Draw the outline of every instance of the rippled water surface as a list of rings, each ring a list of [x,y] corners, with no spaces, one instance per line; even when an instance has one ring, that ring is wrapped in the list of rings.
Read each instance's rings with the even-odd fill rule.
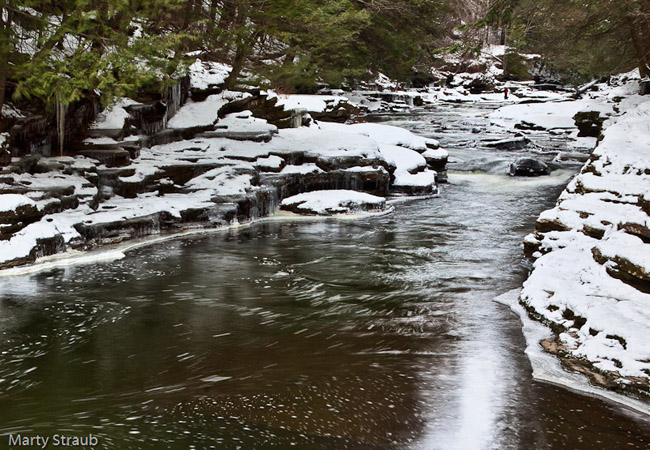
[[[521,251],[522,237],[530,231],[539,212],[554,204],[570,173],[557,171],[550,179],[516,180],[499,173],[454,172],[438,197],[399,204],[392,215],[364,220],[257,224],[241,230],[169,242],[133,251],[124,260],[58,269],[30,276],[0,279],[0,433],[98,435],[102,448],[119,449],[257,448],[486,449],[648,448],[650,441],[649,419],[606,403],[533,381],[518,318],[492,298],[521,284],[530,268]],[[407,126],[443,139],[457,158],[508,158],[501,153],[487,154],[472,146],[466,128],[481,123],[480,110],[435,111],[407,118]],[[451,120],[452,132],[439,125],[440,120]],[[0,449],[8,442],[0,435]]]

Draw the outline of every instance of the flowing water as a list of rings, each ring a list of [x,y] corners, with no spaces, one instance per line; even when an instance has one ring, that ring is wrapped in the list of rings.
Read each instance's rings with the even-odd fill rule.
[[[484,108],[450,108],[406,116],[382,118],[439,138],[449,147],[458,167],[475,171],[453,172],[437,197],[398,204],[391,215],[355,221],[267,222],[225,233],[180,239],[132,251],[123,260],[57,269],[29,276],[0,279],[0,448],[8,447],[8,436],[94,435],[105,449],[299,448],[430,449],[646,449],[650,443],[650,421],[644,416],[607,403],[532,380],[519,318],[491,299],[522,284],[530,267],[520,247],[540,211],[553,205],[571,174],[568,169],[540,179],[512,179],[495,169],[494,161],[510,161],[521,152],[487,151],[475,142],[490,134],[471,134],[471,128],[486,125]],[[541,147],[560,143],[540,134]]]

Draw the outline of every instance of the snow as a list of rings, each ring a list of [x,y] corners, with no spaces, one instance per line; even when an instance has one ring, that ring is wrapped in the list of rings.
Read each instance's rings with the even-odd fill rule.
[[[539,342],[553,337],[550,329],[539,322],[530,319],[527,312],[519,302],[521,290],[515,289],[499,296],[493,300],[511,308],[521,319],[523,332],[526,340],[526,354],[530,360],[533,372],[533,378],[551,384],[563,386],[576,391],[598,396],[620,403],[650,415],[650,408],[645,402],[623,396],[601,388],[592,386],[586,378],[580,374],[569,372],[563,369],[556,357],[544,351]]]
[[[227,127],[230,130],[236,130],[237,132],[252,133],[270,133],[272,134],[277,133],[278,129],[275,125],[269,124],[266,120],[253,117],[251,111],[242,111],[244,112],[230,114],[226,116],[221,120],[219,121],[219,125]]]
[[[129,113],[123,108],[132,105],[139,103],[128,98],[120,98],[112,105],[106,108],[105,110],[98,114],[97,118],[91,125],[91,129],[120,129],[124,128],[125,120],[129,117]]]
[[[271,91],[269,94],[269,98],[277,97],[277,106],[283,106],[285,110],[300,109],[305,109],[309,112],[323,112],[327,110],[335,109],[338,104],[343,102],[347,102],[348,98],[344,96],[320,95],[290,95],[276,94]]]
[[[215,195],[231,196],[232,195],[244,195],[252,186],[251,182],[254,176],[249,173],[241,174],[234,173],[233,167],[222,167],[211,170],[202,175],[198,176],[187,182],[185,186],[191,190],[205,190],[212,189]]]
[[[300,174],[321,173],[325,172],[316,165],[312,163],[300,165],[288,165],[284,167],[280,173],[283,174]]]
[[[284,199],[281,203],[282,206],[294,206],[301,210],[314,212],[321,215],[343,213],[360,209],[364,204],[374,209],[383,209],[385,206],[385,198],[361,192],[346,190],[324,190],[322,191],[314,191],[297,195]]]
[[[186,102],[168,122],[168,127],[178,129],[206,126],[215,124],[218,120],[218,112],[221,107],[230,102],[251,96],[247,93],[228,91],[226,90],[218,94],[211,95],[201,102],[195,102],[190,99]]]
[[[189,68],[191,87],[195,89],[204,90],[218,86],[224,83],[229,74],[232,69],[230,65],[216,62],[205,62],[197,59]]]
[[[393,145],[380,145],[380,151],[388,162],[393,164],[396,168],[394,175],[395,177],[394,186],[401,187],[420,187],[435,186],[437,172],[425,169],[427,165],[424,157],[416,151]]]
[[[612,107],[596,101],[588,100],[552,102],[525,104],[518,104],[505,106],[490,114],[489,117],[492,123],[498,125],[508,128],[514,128],[514,125],[525,121],[536,126],[542,127],[548,130],[559,129],[570,129],[575,128],[575,123],[573,117],[577,113],[581,111],[598,111],[604,114],[613,112]]]
[[[1,116],[5,118],[21,118],[25,115],[11,105],[6,103],[2,105]]]
[[[539,245],[541,252],[534,264],[534,268],[521,293],[521,301],[532,308],[546,320],[567,328],[558,338],[574,356],[587,358],[599,369],[618,373],[623,376],[650,379],[650,329],[647,325],[650,321],[650,295],[619,279],[612,277],[610,271],[623,264],[635,266],[635,276],[642,277],[650,274],[650,245],[638,237],[627,233],[624,227],[634,225],[646,229],[650,227],[650,216],[640,207],[644,192],[650,192],[650,176],[645,173],[650,170],[650,101],[646,101],[610,120],[603,133],[604,137],[593,153],[593,159],[562,193],[556,207],[541,214],[538,220],[559,222],[566,231],[554,231],[529,235],[526,239],[526,243]],[[565,314],[566,309],[585,319],[584,325],[576,323]],[[602,237],[597,240],[588,230],[600,230]]]
[[[429,149],[422,153],[422,156],[427,159],[442,160],[446,159],[449,155],[448,151],[440,148],[438,149]]]
[[[321,129],[335,132],[340,131],[359,134],[369,137],[380,143],[403,147],[423,152],[428,149],[427,142],[432,144],[437,143],[437,141],[419,136],[403,128],[387,125],[371,123],[365,123],[346,125],[336,123],[320,122],[319,126]]]
[[[280,157],[275,155],[270,155],[272,156],[257,159],[254,164],[257,167],[269,168],[274,169],[280,169],[284,163],[284,159]]]
[[[35,202],[29,198],[23,195],[15,194],[0,194],[0,212],[7,212],[14,211],[19,207],[28,205],[32,206],[36,206]]]

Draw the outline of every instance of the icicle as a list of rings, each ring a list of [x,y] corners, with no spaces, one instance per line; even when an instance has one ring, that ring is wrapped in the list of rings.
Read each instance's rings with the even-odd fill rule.
[[[60,152],[60,156],[63,156],[63,152],[65,136],[65,118],[67,110],[67,106],[61,100],[59,93],[56,93],[56,114],[57,130]]]

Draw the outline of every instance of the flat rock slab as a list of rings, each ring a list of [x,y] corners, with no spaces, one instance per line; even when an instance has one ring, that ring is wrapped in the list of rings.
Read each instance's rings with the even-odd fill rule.
[[[324,215],[343,214],[361,211],[369,211],[380,212],[386,210],[386,199],[384,198],[361,192],[345,190],[323,190],[299,194],[285,199],[281,203],[281,209],[291,211],[299,214],[314,215]]]

